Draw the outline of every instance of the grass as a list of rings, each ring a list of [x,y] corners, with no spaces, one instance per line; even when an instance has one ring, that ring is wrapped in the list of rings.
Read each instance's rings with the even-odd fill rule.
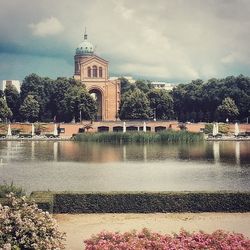
[[[127,143],[179,143],[179,142],[183,143],[198,142],[203,140],[203,136],[201,133],[197,133],[185,131],[166,131],[162,132],[155,133],[149,132],[124,132],[126,133],[118,132],[114,132],[92,133],[86,133],[78,134],[74,137],[76,141],[92,142],[111,143],[120,143],[118,144]]]

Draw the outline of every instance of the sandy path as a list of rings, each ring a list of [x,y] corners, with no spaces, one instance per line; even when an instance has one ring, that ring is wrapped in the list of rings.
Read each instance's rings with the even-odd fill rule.
[[[211,232],[217,229],[223,229],[229,231],[239,232],[244,234],[250,238],[250,213],[164,213],[166,214],[159,213],[155,214],[73,214],[58,214],[54,216],[58,222],[60,230],[61,230],[67,233],[67,250],[77,250],[84,249],[83,240],[88,238],[93,234],[95,234],[103,230],[110,231],[118,231],[123,232],[135,229],[139,230],[146,227],[152,230],[152,231],[165,233],[178,232],[182,228],[183,228],[189,231],[197,231],[202,230],[206,232]]]

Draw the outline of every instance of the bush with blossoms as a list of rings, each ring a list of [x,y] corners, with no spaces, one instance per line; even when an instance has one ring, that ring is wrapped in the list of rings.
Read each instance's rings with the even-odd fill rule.
[[[65,235],[58,230],[56,222],[48,212],[45,212],[38,208],[38,207],[35,203],[28,201],[25,197],[17,198],[12,193],[7,196],[6,206],[0,205],[0,250],[20,250],[27,249],[37,250],[64,249],[64,245]]]
[[[168,235],[164,235],[157,233],[153,233],[146,229],[144,229],[140,232],[133,231],[133,232],[120,233],[102,232],[95,236],[93,236],[89,239],[84,241],[87,250],[156,250],[175,250],[179,249],[184,250],[192,250],[196,249],[205,250],[250,250],[250,240],[245,237],[241,234],[225,232],[221,230],[217,230],[211,234],[208,234],[203,232],[189,233],[185,231],[182,231],[178,234]]]

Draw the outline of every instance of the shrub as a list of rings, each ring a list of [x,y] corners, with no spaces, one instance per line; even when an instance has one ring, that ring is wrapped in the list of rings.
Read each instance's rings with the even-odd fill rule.
[[[55,193],[53,201],[53,211],[56,213],[143,213],[166,212],[245,212],[250,211],[250,193],[228,192],[160,192],[156,193],[148,192],[110,192],[104,193],[98,192],[100,193]]]
[[[13,183],[13,182],[10,184],[5,183],[1,185],[0,186],[0,198],[5,198],[7,194],[12,193],[16,194],[15,195],[15,196],[20,197],[25,195],[25,193],[23,189],[19,187],[16,187]]]
[[[27,249],[37,249],[41,250],[58,249],[64,249],[64,245],[63,242],[65,237],[64,234],[59,232],[55,221],[52,217],[48,212],[44,212],[38,208],[36,204],[32,202],[27,202],[25,197],[20,198],[16,198],[12,193],[7,196],[7,202],[5,207],[0,204],[0,249],[8,250],[12,249],[16,250]]]
[[[217,230],[211,234],[200,232],[189,233],[185,231],[181,231],[179,234],[169,235],[164,235],[157,233],[153,233],[146,229],[144,229],[140,232],[135,231],[131,232],[120,233],[102,232],[95,236],[92,236],[91,239],[85,240],[86,250],[102,250],[104,249],[109,250],[113,249],[120,250],[130,250],[155,249],[159,250],[176,249],[188,250],[195,249],[250,249],[250,240],[246,238],[241,234],[225,232],[221,230]]]

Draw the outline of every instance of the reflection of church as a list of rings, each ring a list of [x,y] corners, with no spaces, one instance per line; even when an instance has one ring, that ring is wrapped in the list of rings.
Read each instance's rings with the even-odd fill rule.
[[[75,61],[75,70],[74,79],[79,80],[85,84],[87,89],[89,92],[97,102],[98,106],[97,120],[116,120],[118,113],[119,106],[120,102],[120,84],[119,80],[109,80],[108,61],[101,58],[94,54],[94,47],[87,39],[87,35],[85,32],[84,37],[84,41],[80,44],[76,50],[76,53],[74,57]]]

